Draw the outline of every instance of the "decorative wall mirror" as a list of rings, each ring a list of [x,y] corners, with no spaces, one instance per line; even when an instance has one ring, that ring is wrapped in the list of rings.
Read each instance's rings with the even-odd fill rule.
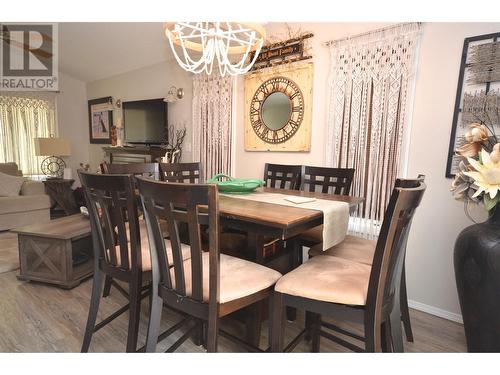
[[[312,82],[312,64],[305,64],[300,66],[283,68],[265,73],[256,73],[247,77],[245,82],[246,114],[245,145],[247,151],[308,151],[310,146],[310,125]]]
[[[295,82],[285,77],[278,76],[270,79],[261,84],[255,93],[252,100],[250,110],[250,121],[255,132],[259,138],[268,143],[279,143],[284,142],[294,135],[299,128],[303,120],[304,102],[302,92]]]

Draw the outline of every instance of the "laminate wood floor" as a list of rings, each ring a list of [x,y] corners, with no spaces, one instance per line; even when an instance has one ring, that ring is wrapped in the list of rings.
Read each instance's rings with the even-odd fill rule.
[[[39,283],[22,282],[16,279],[17,270],[0,273],[0,352],[79,352],[81,344],[89,305],[92,281],[88,280],[72,290],[65,290],[52,286]],[[466,350],[465,339],[462,325],[415,310],[410,310],[415,339],[415,343],[405,343],[405,352],[462,352]],[[125,348],[128,318],[127,312],[101,330],[94,334],[90,350],[94,352],[122,352]],[[111,296],[102,300],[98,319],[102,319],[127,302],[116,289],[112,289]],[[244,327],[234,319],[228,319],[222,322],[222,328],[243,338]],[[166,329],[181,319],[175,312],[164,309],[161,329]],[[293,323],[287,323],[287,341],[300,331],[303,324],[303,315],[299,313],[297,321]],[[146,299],[143,303],[139,342],[141,346],[145,341],[148,305]],[[243,350],[230,341],[221,336],[219,343],[219,352],[238,352]],[[321,352],[346,352],[346,349],[326,339],[321,339]],[[164,351],[178,338],[182,335],[182,331],[178,331],[158,345],[158,351]],[[203,348],[195,345],[189,339],[176,352],[204,352]],[[302,341],[293,352],[306,352],[310,350],[309,343]],[[261,348],[267,347],[267,323],[265,323],[261,340]],[[4,232],[0,234],[1,252],[8,241]],[[360,327],[349,327],[360,331]],[[16,242],[11,236],[8,240]]]

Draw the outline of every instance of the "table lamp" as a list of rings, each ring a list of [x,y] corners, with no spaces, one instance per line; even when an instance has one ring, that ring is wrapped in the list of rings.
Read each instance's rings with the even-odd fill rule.
[[[67,156],[71,155],[71,147],[70,140],[61,138],[52,137],[48,138],[34,138],[35,148],[35,156],[47,156],[41,163],[40,167],[44,174],[52,178],[62,178],[66,163],[59,156]]]

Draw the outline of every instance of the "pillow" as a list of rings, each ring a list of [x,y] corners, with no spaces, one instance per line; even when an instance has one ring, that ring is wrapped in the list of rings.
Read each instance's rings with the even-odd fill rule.
[[[24,181],[24,177],[19,177],[13,176],[6,174],[0,172],[0,196],[9,197],[18,196]]]

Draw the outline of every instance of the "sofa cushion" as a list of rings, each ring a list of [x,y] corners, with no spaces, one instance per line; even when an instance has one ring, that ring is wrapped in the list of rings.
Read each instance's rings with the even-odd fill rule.
[[[0,172],[0,197],[13,197],[18,196],[22,186],[24,182],[24,178],[10,175]]]
[[[0,214],[14,213],[19,212],[25,212],[43,209],[50,209],[50,200],[48,195],[28,195],[26,196],[4,197],[0,197]]]
[[[20,194],[23,195],[41,195],[45,194],[45,185],[40,181],[27,180],[29,179],[25,180],[21,188],[21,190]]]
[[[0,172],[6,174],[14,176],[22,176],[22,173],[18,168],[17,164],[13,162],[8,162],[10,163],[0,163]]]

